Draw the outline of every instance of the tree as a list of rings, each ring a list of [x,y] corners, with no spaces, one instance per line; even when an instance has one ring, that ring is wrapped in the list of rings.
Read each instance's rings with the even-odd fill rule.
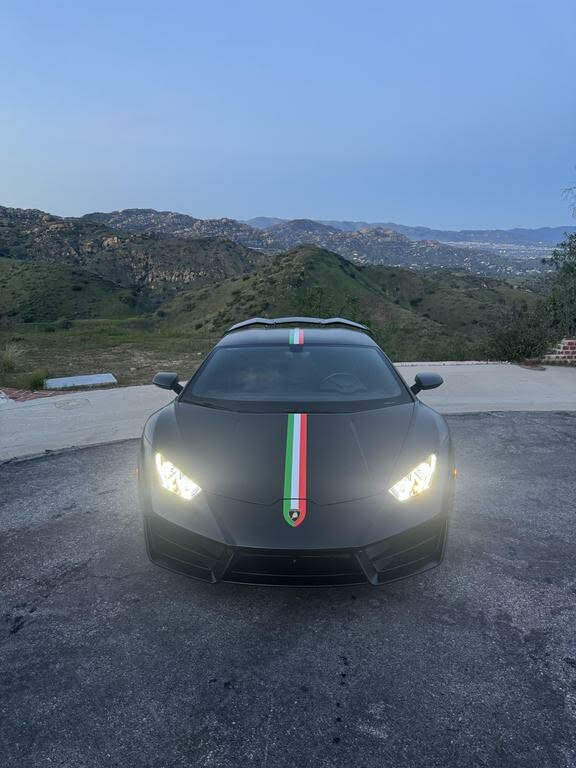
[[[555,279],[547,302],[550,310],[552,327],[557,331],[558,337],[576,335],[576,233],[568,236],[553,252],[552,256],[547,261],[555,267],[556,271]]]
[[[573,215],[576,216],[576,187],[571,187],[566,189],[565,189],[563,193],[563,197],[570,203],[572,210]]]

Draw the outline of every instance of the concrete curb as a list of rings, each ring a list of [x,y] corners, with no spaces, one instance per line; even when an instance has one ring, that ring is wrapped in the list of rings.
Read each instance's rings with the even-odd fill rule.
[[[431,361],[421,362],[415,361],[417,362],[394,362],[394,365],[398,367],[420,367],[424,368],[427,366],[433,367],[452,366],[475,366],[496,365],[500,366],[505,365],[513,365],[515,364],[508,361]]]
[[[0,467],[7,465],[17,464],[29,461],[47,458],[64,454],[73,453],[88,449],[112,445],[116,445],[138,441],[139,437],[132,437],[117,440],[107,441],[84,445],[71,446],[57,449],[46,449],[42,452],[17,456],[8,459],[0,460]]]

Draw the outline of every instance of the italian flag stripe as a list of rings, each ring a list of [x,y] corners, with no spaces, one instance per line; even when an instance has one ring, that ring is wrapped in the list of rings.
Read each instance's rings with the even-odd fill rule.
[[[296,328],[290,331],[289,339],[289,343],[293,345],[299,345],[303,344],[304,340],[304,330]]]
[[[306,466],[307,454],[307,414],[288,414],[284,485],[283,515],[287,523],[293,527],[299,525],[303,520],[306,514],[306,490],[307,470]]]

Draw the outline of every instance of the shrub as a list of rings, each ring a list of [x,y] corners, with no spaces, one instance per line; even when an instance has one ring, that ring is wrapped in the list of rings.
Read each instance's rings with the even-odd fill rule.
[[[35,371],[28,376],[28,388],[32,390],[38,390],[43,389],[45,380],[49,375],[47,371]]]
[[[555,249],[551,258],[545,261],[552,264],[557,269],[556,276],[549,298],[549,304],[553,322],[557,330],[557,337],[576,335],[576,233],[571,235]]]
[[[18,362],[23,353],[23,349],[16,344],[12,343],[5,344],[4,350],[0,350],[0,372],[5,373],[10,373],[16,370],[18,366]]]
[[[549,314],[542,303],[533,308],[528,308],[524,305],[514,304],[498,327],[491,334],[488,344],[488,355],[495,359],[514,361],[540,357],[545,351],[553,337]]]

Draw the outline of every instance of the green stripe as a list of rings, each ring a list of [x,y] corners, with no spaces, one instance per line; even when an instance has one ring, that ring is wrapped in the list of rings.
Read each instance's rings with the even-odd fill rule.
[[[286,522],[294,527],[294,523],[290,517],[291,498],[290,500],[291,488],[292,464],[294,420],[294,414],[288,414],[286,448],[285,467],[284,478],[284,490],[283,513]]]
[[[290,344],[294,344],[295,342],[295,330],[291,330],[290,332],[289,341]]]

